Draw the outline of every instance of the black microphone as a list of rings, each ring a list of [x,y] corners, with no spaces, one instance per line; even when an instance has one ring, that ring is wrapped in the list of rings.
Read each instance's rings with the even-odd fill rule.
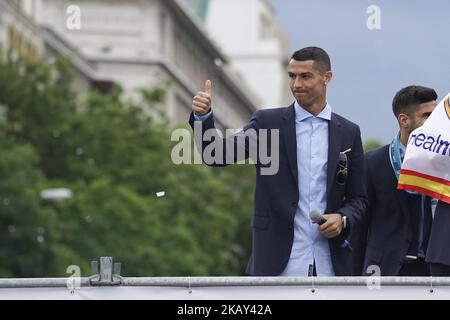
[[[348,252],[352,252],[352,247],[351,247],[349,242],[345,239],[342,232],[337,236],[331,239],[339,243],[340,247],[348,251]],[[319,225],[325,224],[326,220],[318,211],[314,210],[310,212],[310,217],[313,222],[318,224]]]

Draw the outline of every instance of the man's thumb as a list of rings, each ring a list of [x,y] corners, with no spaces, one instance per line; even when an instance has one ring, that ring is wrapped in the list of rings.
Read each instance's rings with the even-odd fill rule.
[[[212,84],[210,80],[207,80],[205,83],[205,93],[206,93],[210,96],[211,96],[212,90]]]

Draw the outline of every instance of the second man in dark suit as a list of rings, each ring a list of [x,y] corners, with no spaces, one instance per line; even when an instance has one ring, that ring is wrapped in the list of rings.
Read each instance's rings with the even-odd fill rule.
[[[374,274],[384,276],[425,276],[430,274],[425,259],[432,218],[431,209],[431,199],[416,193],[403,191],[397,189],[398,178],[410,133],[424,123],[436,106],[437,93],[432,89],[420,86],[409,86],[402,89],[395,95],[392,105],[400,130],[391,143],[366,154],[366,180],[369,203],[368,209],[361,224],[353,235],[353,241],[355,248],[354,261],[355,273],[365,275]]]

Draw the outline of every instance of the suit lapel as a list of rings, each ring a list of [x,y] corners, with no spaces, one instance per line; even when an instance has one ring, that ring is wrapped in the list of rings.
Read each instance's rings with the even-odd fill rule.
[[[287,108],[283,116],[281,125],[280,129],[283,140],[285,144],[289,166],[297,185],[298,185],[298,179],[297,156],[297,144],[296,137],[295,116],[294,103],[291,106]]]
[[[328,142],[328,151],[327,174],[327,199],[330,199],[332,187],[332,183],[334,182],[335,178],[336,169],[338,164],[339,154],[341,150],[341,139],[342,141],[341,125],[339,121],[332,112],[331,118],[329,123]]]

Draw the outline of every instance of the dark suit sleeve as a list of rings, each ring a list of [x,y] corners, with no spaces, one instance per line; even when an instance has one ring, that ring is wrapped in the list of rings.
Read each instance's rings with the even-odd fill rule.
[[[356,226],[354,231],[352,235],[351,242],[353,246],[353,273],[356,275],[366,275],[365,269],[363,271],[364,266],[365,256],[367,244],[367,240],[369,229],[369,225],[371,218],[372,214],[371,212],[372,208],[371,204],[373,204],[375,200],[375,191],[373,185],[371,174],[369,168],[369,158],[366,154],[365,161],[365,178],[368,201],[367,209],[363,215],[360,223]]]
[[[241,131],[227,138],[223,138],[219,132],[215,127],[214,116],[213,112],[204,122],[196,121],[192,112],[190,116],[189,123],[193,130],[195,142],[205,164],[211,166],[224,166],[244,160],[250,157],[253,161],[257,162],[257,151],[258,131],[262,126],[262,113],[258,109],[252,116],[249,122],[245,125]],[[238,152],[242,150],[245,152]]]
[[[355,131],[350,163],[345,197],[342,207],[337,211],[346,216],[349,226],[349,232],[352,232],[361,221],[366,210],[367,204],[368,203],[367,198],[366,189],[364,181],[365,167],[363,150],[359,126],[357,126]]]
[[[450,266],[450,249],[448,248],[448,244],[450,241],[450,204],[442,201],[439,201],[435,211],[434,218],[432,223],[431,232],[428,245],[426,256],[426,261],[429,263],[437,263],[445,265]]]

